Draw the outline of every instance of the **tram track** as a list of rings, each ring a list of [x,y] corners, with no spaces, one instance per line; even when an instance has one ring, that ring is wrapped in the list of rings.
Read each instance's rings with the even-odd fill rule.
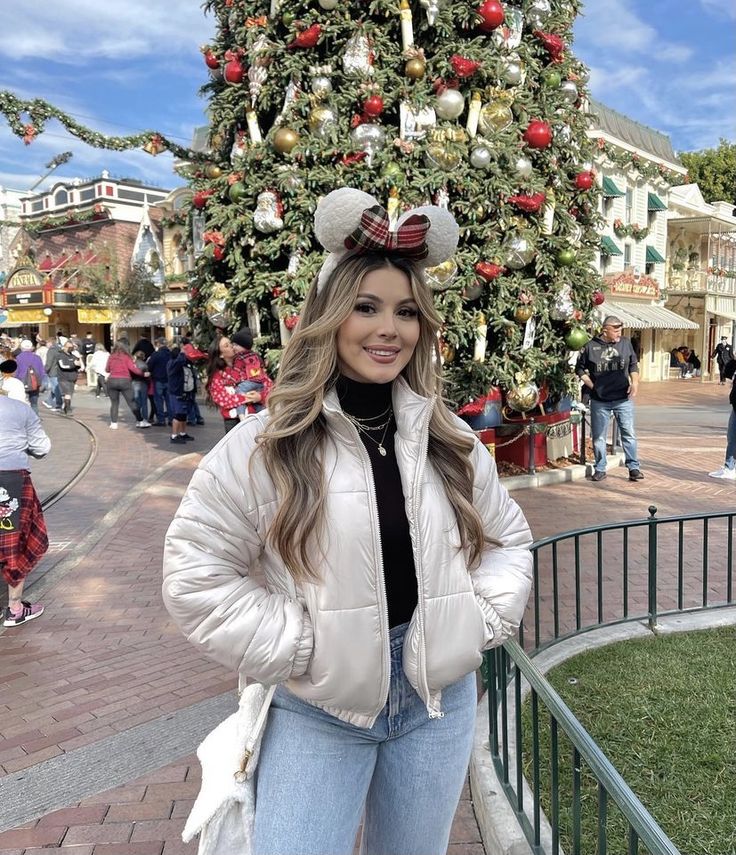
[[[41,508],[45,512],[64,497],[77,483],[82,480],[94,463],[96,459],[98,451],[98,445],[96,437],[93,431],[82,421],[72,416],[65,416],[66,419],[74,422],[81,427],[88,435],[90,442],[90,451],[86,460],[72,477],[64,484],[52,492],[41,500]]]

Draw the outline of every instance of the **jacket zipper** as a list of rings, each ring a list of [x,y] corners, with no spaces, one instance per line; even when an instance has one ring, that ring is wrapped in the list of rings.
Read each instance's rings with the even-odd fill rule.
[[[377,506],[377,494],[369,456],[363,445],[357,430],[344,414],[340,414],[345,421],[354,438],[369,485],[372,497],[374,548],[377,546],[377,551],[379,575],[380,604],[383,632],[385,641],[383,655],[383,671],[381,689],[381,703],[376,712],[377,716],[385,705],[389,692],[390,652],[389,623],[383,554]]]
[[[424,585],[421,548],[419,527],[416,520],[416,509],[419,503],[419,490],[428,452],[428,444],[429,424],[434,406],[434,399],[427,412],[422,427],[420,451],[412,494],[411,519],[411,525],[414,530],[415,560],[415,567],[418,583],[417,622],[420,635],[418,648],[420,656],[419,661],[418,676],[430,719],[443,717],[444,713],[432,709],[430,705],[430,694],[427,678],[426,655],[426,640],[424,618]]]

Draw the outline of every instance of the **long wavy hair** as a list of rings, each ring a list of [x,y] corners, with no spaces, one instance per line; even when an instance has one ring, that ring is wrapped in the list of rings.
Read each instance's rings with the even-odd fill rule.
[[[207,355],[207,361],[205,367],[205,372],[206,380],[204,385],[206,392],[206,404],[209,406],[216,406],[211,397],[210,386],[214,375],[219,371],[224,369],[228,366],[220,353],[220,345],[223,335],[218,335],[210,345]]]
[[[412,357],[402,373],[410,388],[421,396],[440,398],[430,420],[428,456],[441,478],[454,510],[462,544],[467,551],[471,569],[478,564],[485,542],[482,521],[472,502],[474,473],[470,458],[474,443],[472,436],[459,430],[441,399],[440,358],[437,333],[442,323],[418,266],[403,258],[369,254],[350,257],[337,266],[320,292],[314,280],[307,294],[298,326],[284,350],[277,379],[268,399],[269,422],[258,440],[266,468],[275,485],[280,503],[267,535],[269,543],[278,552],[295,581],[320,581],[315,561],[324,528],[326,485],[321,451],[328,434],[322,407],[326,393],[333,387],[339,375],[336,339],[340,327],[353,311],[363,278],[372,271],[392,267],[406,273],[419,311],[420,335]]]

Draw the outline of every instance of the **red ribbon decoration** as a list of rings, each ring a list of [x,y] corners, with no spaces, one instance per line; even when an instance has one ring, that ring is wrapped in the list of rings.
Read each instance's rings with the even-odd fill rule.
[[[372,252],[395,253],[411,259],[420,260],[428,255],[426,236],[430,226],[430,220],[424,215],[413,215],[407,218],[396,231],[391,231],[389,216],[385,209],[378,204],[363,211],[359,227],[344,240],[345,248],[361,254]]]

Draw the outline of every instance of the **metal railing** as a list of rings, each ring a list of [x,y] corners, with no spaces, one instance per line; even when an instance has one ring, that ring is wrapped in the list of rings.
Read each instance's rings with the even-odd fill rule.
[[[660,518],[652,505],[647,518],[574,530],[537,541],[533,547],[534,594],[517,639],[486,655],[491,755],[499,780],[535,855],[560,855],[563,837],[571,855],[594,852],[604,855],[609,851],[609,805],[616,805],[625,822],[625,853],[638,854],[640,841],[651,855],[676,855],[676,848],[534,664],[533,656],[558,642],[590,630],[631,621],[644,622],[653,631],[660,616],[734,605],[734,511]],[[568,803],[563,804],[560,737],[570,742],[570,788]],[[549,777],[548,819],[542,817],[542,769]],[[590,835],[594,822],[596,849],[583,849],[583,825]],[[583,785],[583,779],[594,780],[597,796],[593,799]],[[541,708],[548,714],[549,726],[543,729]],[[521,704],[526,689],[530,696],[526,712]]]

